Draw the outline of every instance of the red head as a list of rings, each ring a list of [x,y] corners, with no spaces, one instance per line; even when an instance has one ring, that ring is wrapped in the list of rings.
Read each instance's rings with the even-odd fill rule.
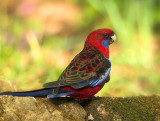
[[[85,46],[90,46],[95,48],[99,51],[107,58],[109,58],[109,45],[113,43],[115,41],[116,37],[114,34],[114,32],[110,29],[105,28],[103,29],[99,29],[94,31],[89,34],[86,41]]]

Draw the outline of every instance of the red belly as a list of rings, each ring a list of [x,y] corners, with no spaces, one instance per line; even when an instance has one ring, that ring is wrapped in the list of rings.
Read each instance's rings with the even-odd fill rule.
[[[61,87],[61,90],[73,91],[77,91],[69,96],[73,97],[75,99],[79,99],[92,98],[97,92],[101,90],[104,85],[99,85],[95,87],[90,87],[78,89],[74,89],[74,88],[67,86],[69,87]]]

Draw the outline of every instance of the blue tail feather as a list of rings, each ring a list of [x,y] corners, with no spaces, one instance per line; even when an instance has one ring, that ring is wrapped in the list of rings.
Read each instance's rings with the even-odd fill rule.
[[[4,92],[0,93],[0,95],[6,95],[19,96],[28,96],[39,97],[46,96],[50,94],[52,94],[54,89],[50,88],[49,89],[45,88],[43,89],[35,90],[31,91],[21,92]]]
[[[42,89],[34,90],[30,91],[20,92],[4,92],[0,93],[0,95],[5,95],[20,96],[29,96],[38,97],[42,97],[47,96],[49,98],[53,98],[60,97],[65,95],[69,95],[75,93],[75,91],[67,92],[61,92],[56,95],[53,95],[53,93],[54,89],[52,88],[44,88]]]

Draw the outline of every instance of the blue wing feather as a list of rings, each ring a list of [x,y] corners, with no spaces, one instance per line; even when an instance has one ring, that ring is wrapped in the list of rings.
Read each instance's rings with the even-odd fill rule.
[[[109,68],[109,70],[108,68],[105,74],[106,75],[103,75],[98,79],[90,81],[89,85],[90,83],[90,86],[94,87],[100,84],[105,83],[105,82],[107,79],[110,73],[111,68]]]
[[[104,76],[103,74],[99,79],[91,80],[89,83],[90,86],[94,87],[101,84],[105,83],[110,73],[111,67],[107,69]],[[107,57],[106,59],[111,63],[111,62]]]

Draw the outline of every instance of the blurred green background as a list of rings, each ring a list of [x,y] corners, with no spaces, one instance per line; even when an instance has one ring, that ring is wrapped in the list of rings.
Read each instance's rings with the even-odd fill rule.
[[[78,0],[4,0],[0,3],[0,90],[21,91],[41,88],[44,83],[57,80],[59,76],[76,54],[82,50],[86,37],[93,30],[100,28],[109,28],[115,31],[117,38],[117,42],[111,45],[110,50],[110,59],[112,63],[111,79],[97,95],[102,96],[124,96],[147,95],[160,94],[160,51],[159,47],[160,41],[160,0]]]

